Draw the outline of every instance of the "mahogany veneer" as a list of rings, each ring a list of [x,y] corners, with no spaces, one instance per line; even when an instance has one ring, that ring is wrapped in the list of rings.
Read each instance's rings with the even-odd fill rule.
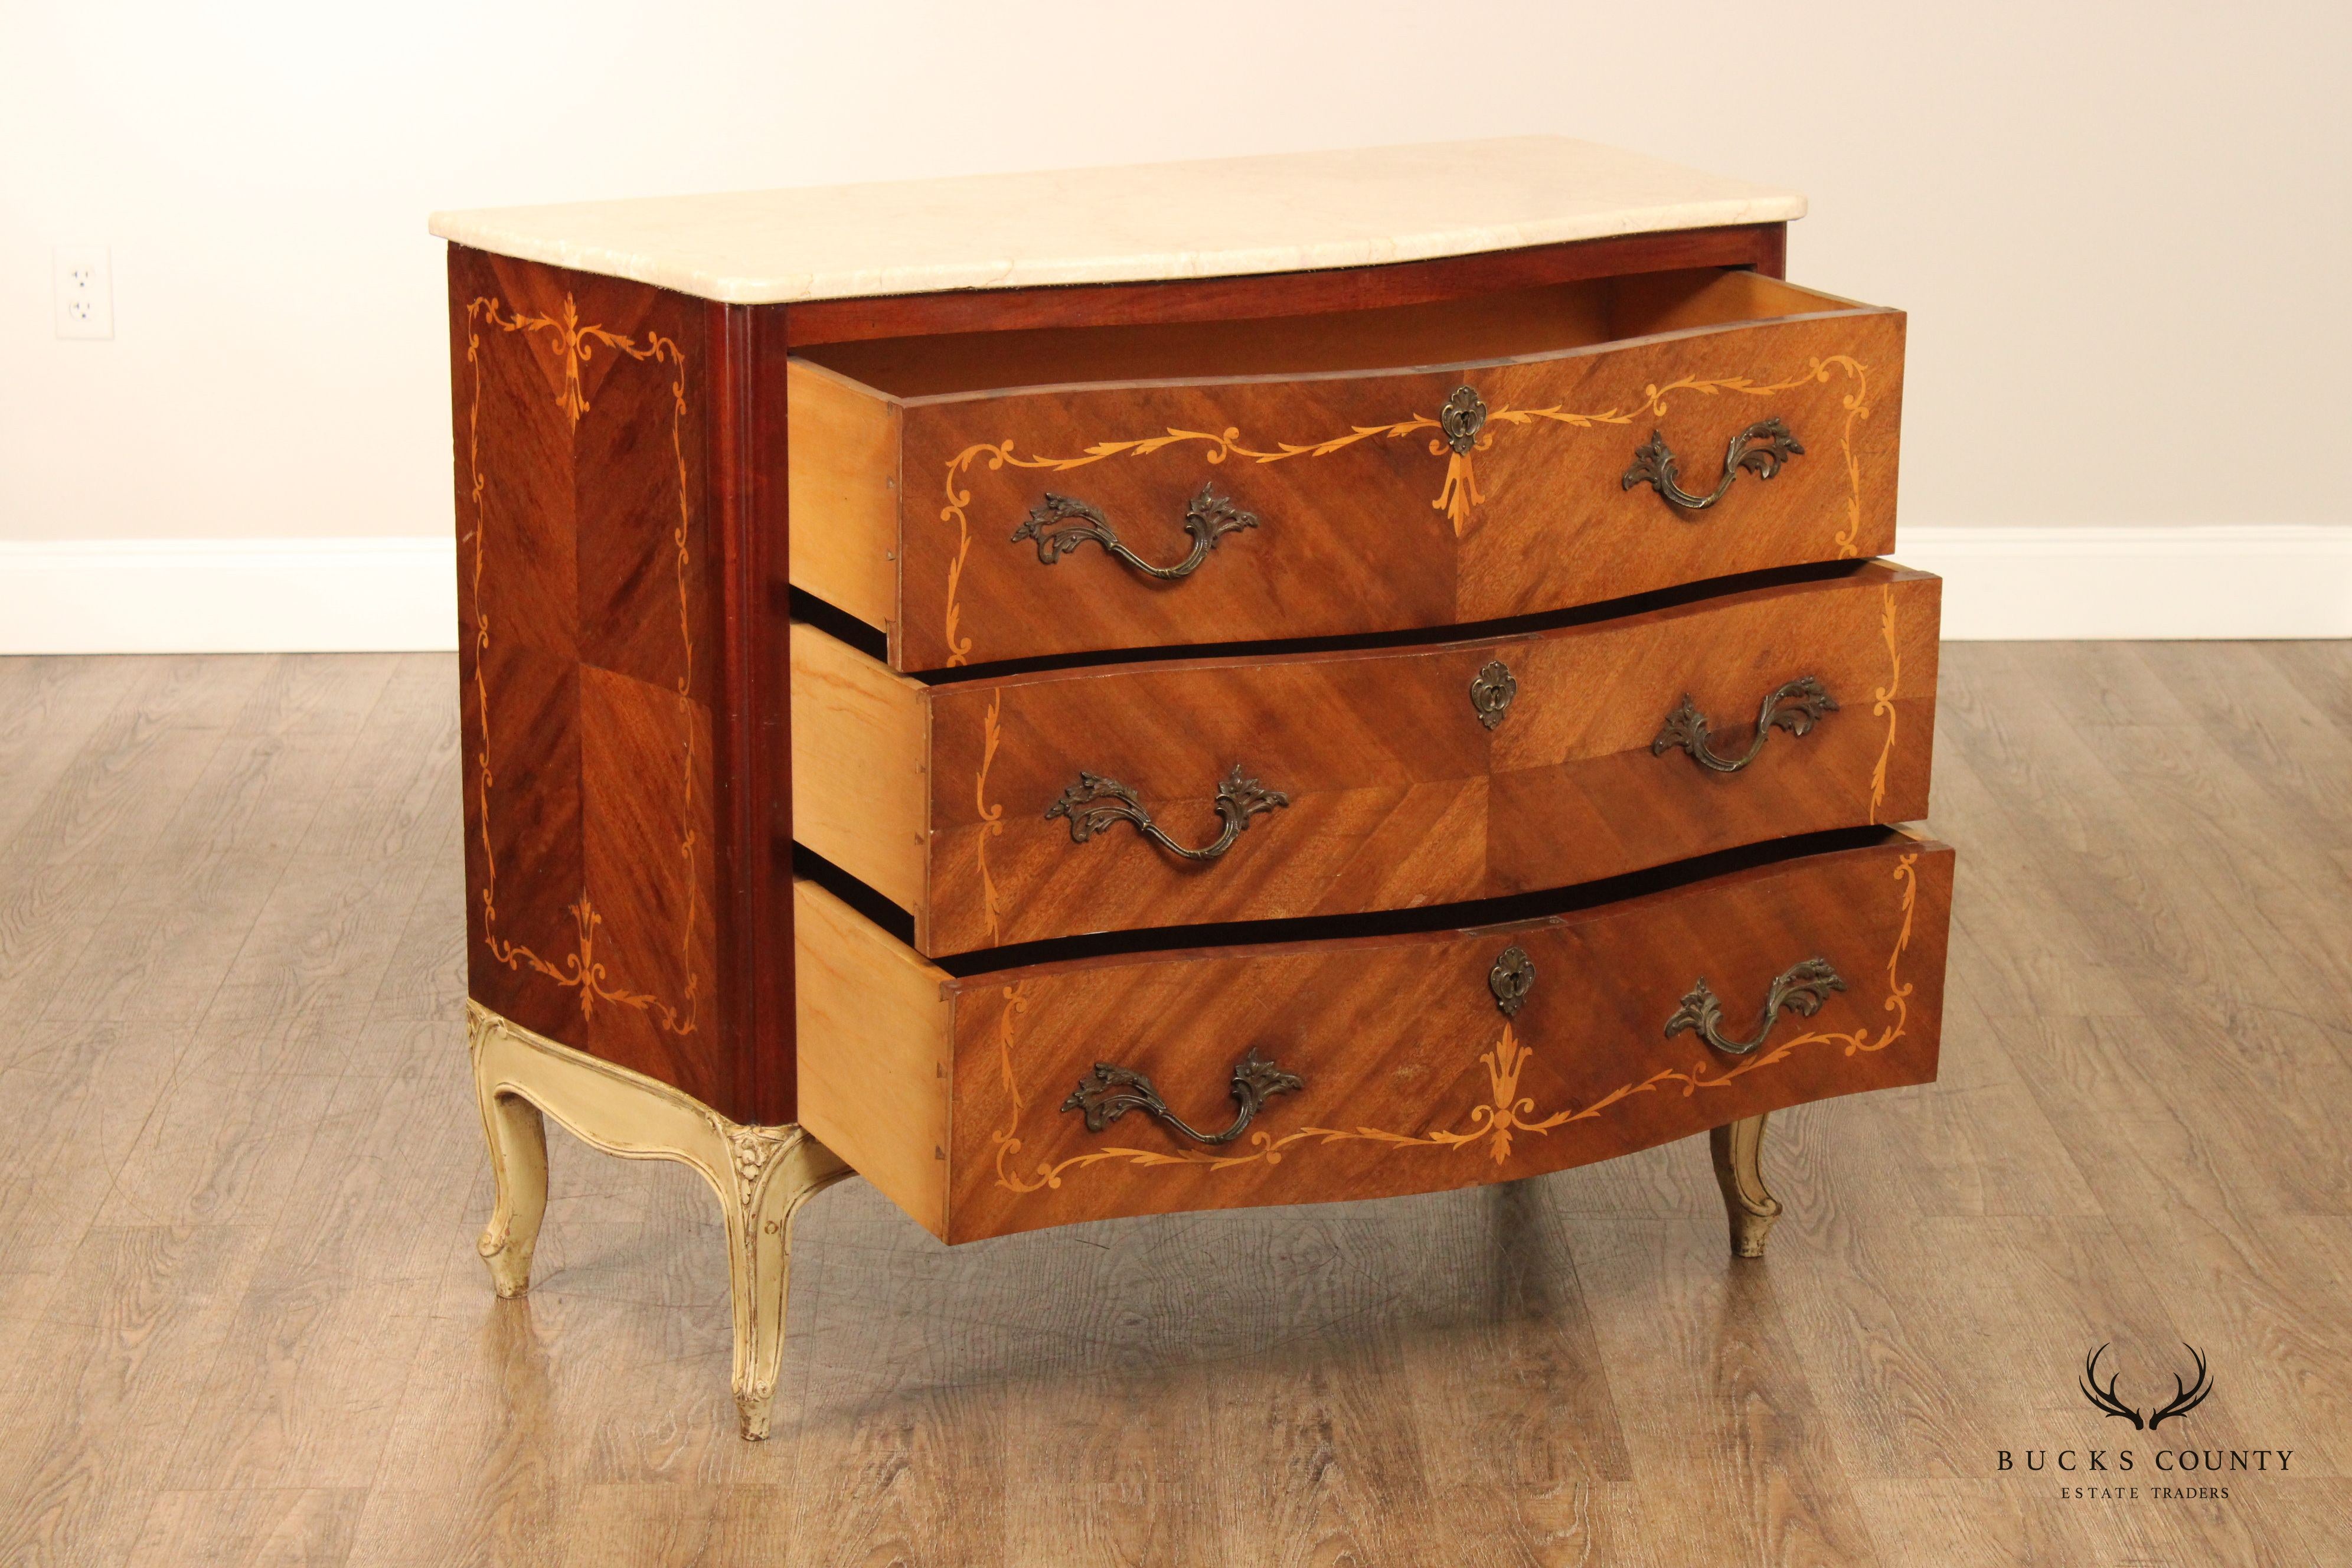
[[[1408,908],[1573,884],[1775,836],[1924,816],[1932,751],[1939,580],[1876,561],[1829,576],[1693,598],[1670,607],[1463,642],[1093,665],[929,684],[897,674],[812,626],[794,626],[793,664],[798,838],[912,914],[915,947],[933,956],[1098,931]],[[1131,785],[1160,826],[1189,843],[1217,835],[1216,786],[1236,764],[1288,803],[1255,816],[1222,859],[1204,867],[1164,851],[1122,823],[1081,844],[1049,809],[1086,771]],[[1799,735],[1775,726],[1749,766],[1725,774],[1656,738],[1686,698],[1709,718],[1711,753],[1738,756],[1752,744],[1759,703],[1779,687],[1808,677],[1837,705]],[[1473,696],[1483,671],[1500,665],[1512,691],[1489,728]]]
[[[801,884],[803,1024],[829,1047],[804,1076],[803,1123],[944,1239],[956,1242],[1081,1220],[1176,1210],[1387,1195],[1519,1178],[1630,1152],[1813,1099],[1932,1079],[1937,1063],[1952,858],[1948,847],[1892,832],[1876,842],[1769,862],[1666,890],[1464,930],[1159,951],[947,973],[920,961],[812,882]],[[1267,1100],[1245,1138],[1218,1148],[1181,1142],[1138,1112],[1097,1133],[1059,1104],[1098,1058],[1144,1070],[1194,1126],[1220,1130],[1234,1116],[1227,1078],[1251,1049],[1305,1082]],[[1842,983],[1814,1016],[1782,1020],[1754,1055],[1729,1058],[1664,1026],[1696,982],[1717,986],[1735,1033],[1748,1033],[1769,986],[1793,963],[1825,959]],[[1503,1016],[1487,981],[1498,955],[1514,947],[1528,954],[1536,978],[1515,1014]],[[905,1113],[875,1118],[878,1100]]]
[[[921,670],[1106,648],[1321,636],[1448,625],[1542,612],[1748,570],[1880,553],[1892,542],[1905,318],[1743,272],[1706,269],[1589,281],[1415,306],[1244,321],[962,334],[841,344],[793,361],[789,389],[796,442],[794,584],[888,633],[894,668]],[[1163,566],[1186,557],[1185,519],[1204,488],[1255,522],[1226,535],[1181,584],[1154,579],[1087,544],[1049,563],[1019,526],[1057,493],[1092,507],[1138,554]],[[1769,479],[1746,476],[1709,511],[1683,510],[1624,476],[1654,432],[1669,441],[1687,486],[1712,487],[1736,433],[1777,416],[1802,447]],[[1455,449],[1438,419],[1460,387],[1479,400],[1474,438]]]

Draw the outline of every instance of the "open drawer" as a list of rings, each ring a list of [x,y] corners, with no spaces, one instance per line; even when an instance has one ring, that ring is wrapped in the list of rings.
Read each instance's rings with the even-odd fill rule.
[[[862,342],[807,348],[787,368],[792,583],[889,635],[889,663],[908,671],[1116,647],[1217,643],[1427,627],[1539,613],[1740,572],[1887,552],[1893,542],[1905,317],[1744,271],[1703,269],[1566,284],[1434,304],[1235,322],[1002,331]]]
[[[915,947],[933,956],[1101,931],[1428,906],[1569,885],[1775,837],[1926,816],[1934,727],[1940,583],[1933,575],[1877,561],[1798,569],[1732,592],[1678,591],[1633,614],[1606,605],[1506,635],[1321,650],[1133,660],[928,680],[904,676],[805,623],[793,626],[794,838],[906,910]]]
[[[933,964],[812,880],[795,889],[800,1121],[919,1221],[950,1242],[1116,1215],[1386,1195],[1505,1181],[1613,1156],[1805,1101],[1936,1076],[1953,858],[1949,848],[1903,831],[1862,830],[1747,851],[1576,890],[1424,914],[1331,922],[1320,936],[1281,926],[1172,933],[1197,945],[1151,947],[1109,939]]]

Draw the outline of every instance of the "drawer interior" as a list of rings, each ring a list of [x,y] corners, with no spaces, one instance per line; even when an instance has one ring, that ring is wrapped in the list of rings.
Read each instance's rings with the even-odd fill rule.
[[[798,356],[900,399],[945,396],[1036,384],[1352,373],[1402,366],[1510,359],[1663,333],[1853,310],[1853,303],[1747,270],[1701,268],[1579,281],[1426,304],[1243,321],[992,331],[876,340],[807,347]]]

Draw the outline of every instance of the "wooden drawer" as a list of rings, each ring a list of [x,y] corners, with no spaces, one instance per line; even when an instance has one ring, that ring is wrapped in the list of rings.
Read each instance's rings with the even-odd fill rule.
[[[1885,562],[1809,571],[1791,581],[1509,636],[1406,647],[1112,664],[929,683],[899,675],[810,626],[793,628],[794,837],[911,913],[915,946],[933,956],[1099,931],[1409,908],[1574,884],[1757,840],[1820,829],[1916,819],[1927,814],[1937,669],[1939,580]],[[1188,850],[1230,844],[1215,860],[1193,861],[1144,837],[1138,814]],[[1233,792],[1236,773],[1286,801]]]
[[[1113,952],[1008,968],[930,964],[812,881],[797,887],[800,1097],[803,1123],[922,1223],[950,1242],[1113,1215],[1372,1196],[1504,1181],[1602,1159],[1803,1101],[1935,1077],[1953,860],[1950,849],[1902,832],[1870,829],[1773,851],[1741,851],[1614,885],[1474,909],[1485,925],[1202,949]],[[1238,1112],[1232,1081],[1253,1053],[1300,1084],[1268,1095],[1243,1134],[1220,1145],[1189,1140],[1139,1109],[1090,1131],[1072,1092],[1103,1063],[1140,1074],[1199,1131],[1222,1132]],[[1750,1044],[1770,994],[1785,999],[1754,1049],[1735,1055],[1675,1021],[1703,1012],[1708,986],[1720,1003],[1717,1036],[1731,1047]],[[1497,971],[1516,950],[1532,978],[1507,1016]]]
[[[793,584],[888,633],[893,667],[913,671],[1116,647],[1204,644],[1427,627],[1539,613],[1739,572],[1884,552],[1893,545],[1904,318],[1743,271],[1699,270],[1563,285],[1439,304],[1255,321],[961,334],[813,347],[788,367],[791,573]],[[1724,490],[1705,510],[1675,504],[1642,475],[1654,432],[1670,451],[1685,495]],[[1777,464],[1760,423],[1774,418],[1795,442]],[[1188,574],[1162,580],[1110,553],[1112,537],[1139,563]]]

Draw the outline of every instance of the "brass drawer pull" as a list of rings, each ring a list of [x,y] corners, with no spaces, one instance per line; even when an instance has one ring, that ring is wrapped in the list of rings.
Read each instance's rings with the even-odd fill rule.
[[[1496,730],[1503,721],[1517,694],[1517,682],[1507,665],[1497,658],[1484,666],[1470,684],[1470,695],[1475,713],[1484,727],[1490,731]]]
[[[1489,971],[1488,985],[1499,1011],[1507,1018],[1516,1016],[1532,988],[1536,976],[1535,966],[1524,949],[1515,944],[1505,949]]]
[[[1247,826],[1250,816],[1290,805],[1287,795],[1265,789],[1256,779],[1245,777],[1238,763],[1216,791],[1216,809],[1223,826],[1216,839],[1199,849],[1180,845],[1159,827],[1130,789],[1118,782],[1082,771],[1077,781],[1045,811],[1045,819],[1068,818],[1072,842],[1083,844],[1118,820],[1132,823],[1140,835],[1177,856],[1195,861],[1212,861],[1224,855]]]
[[[1761,480],[1773,479],[1787,458],[1805,450],[1779,416],[1753,424],[1734,436],[1727,448],[1722,477],[1713,492],[1700,497],[1683,490],[1678,483],[1677,461],[1660,431],[1654,429],[1651,440],[1637,449],[1633,464],[1623,476],[1621,488],[1625,490],[1648,482],[1674,506],[1695,511],[1714,506],[1727,493],[1741,468],[1748,468]]]
[[[1173,566],[1160,566],[1145,560],[1121,541],[1101,510],[1083,500],[1050,492],[1013,532],[1011,541],[1034,540],[1040,563],[1050,565],[1088,542],[1097,544],[1108,553],[1142,574],[1160,580],[1176,581],[1195,573],[1225,533],[1259,526],[1257,515],[1238,509],[1229,498],[1218,494],[1206,482],[1186,509],[1182,529],[1192,540],[1190,554]]]
[[[1743,1042],[1727,1040],[1718,1032],[1722,1018],[1721,1004],[1704,978],[1698,980],[1664,1027],[1668,1038],[1686,1030],[1694,1031],[1714,1049],[1733,1057],[1751,1054],[1762,1045],[1783,1009],[1806,1016],[1814,1016],[1831,991],[1843,992],[1847,986],[1826,960],[1817,957],[1797,963],[1776,978],[1769,989],[1754,1037]]]
[[[1789,682],[1767,695],[1759,708],[1753,739],[1744,755],[1723,757],[1711,749],[1709,722],[1687,692],[1651,745],[1654,756],[1680,746],[1706,770],[1726,774],[1740,772],[1759,756],[1775,725],[1787,730],[1794,736],[1804,736],[1825,713],[1838,710],[1839,706],[1816,677],[1807,675]]]
[[[1098,1133],[1130,1110],[1142,1110],[1189,1139],[1209,1146],[1231,1142],[1245,1130],[1269,1096],[1303,1089],[1303,1079],[1281,1069],[1253,1048],[1232,1070],[1229,1090],[1240,1108],[1234,1122],[1223,1132],[1202,1133],[1173,1114],[1146,1073],[1099,1061],[1062,1104],[1062,1111],[1083,1110],[1087,1131]]]

